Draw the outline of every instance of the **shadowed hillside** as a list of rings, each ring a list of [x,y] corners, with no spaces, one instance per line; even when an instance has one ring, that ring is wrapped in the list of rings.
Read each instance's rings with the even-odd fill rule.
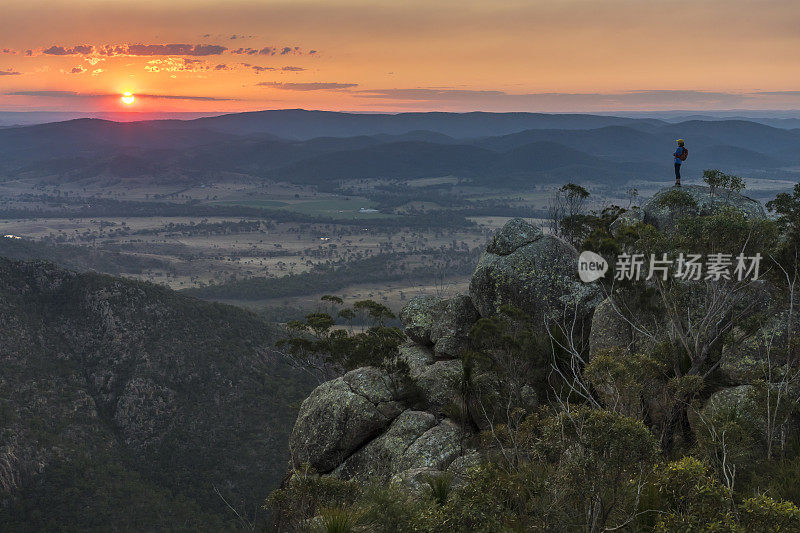
[[[252,519],[266,486],[277,486],[287,458],[284,446],[295,413],[291,406],[310,389],[304,376],[264,354],[274,342],[273,328],[251,313],[236,308],[194,300],[157,286],[94,274],[78,274],[41,262],[22,263],[0,258],[0,461],[0,529],[10,531],[26,523],[26,531],[57,526],[81,531],[114,523],[120,530],[163,530],[177,527],[223,529],[234,520],[216,490]]]

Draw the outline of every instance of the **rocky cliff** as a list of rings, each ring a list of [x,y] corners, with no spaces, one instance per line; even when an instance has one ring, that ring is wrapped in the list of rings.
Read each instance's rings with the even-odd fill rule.
[[[475,416],[469,424],[460,419],[458,411],[465,408],[460,389],[467,378],[463,355],[470,345],[470,330],[478,320],[497,316],[508,305],[522,311],[539,325],[546,319],[559,321],[577,315],[590,326],[587,357],[581,367],[598,354],[624,364],[639,365],[643,369],[650,360],[637,361],[638,354],[651,352],[662,339],[644,338],[621,314],[596,283],[582,283],[577,276],[577,249],[521,219],[512,219],[492,237],[480,259],[470,282],[469,293],[446,299],[430,296],[415,297],[403,308],[400,317],[409,341],[399,349],[420,395],[412,404],[388,385],[392,378],[376,368],[359,368],[318,387],[302,405],[290,441],[293,468],[308,464],[320,473],[344,479],[394,481],[416,485],[421,477],[449,472],[457,477],[480,458],[475,437],[483,429]],[[715,201],[706,187],[664,188],[641,208],[622,215],[611,228],[643,222],[665,231],[682,215],[703,216],[719,213],[726,206],[742,212],[749,219],[765,219],[765,212],[759,203],[738,193],[717,193]],[[626,415],[663,424],[666,388],[644,377],[644,370],[632,378],[627,397],[596,379],[593,393],[601,404],[610,405]],[[746,383],[742,374],[761,364],[750,345],[766,335],[760,333],[743,343],[725,348],[725,355],[715,375],[738,387]],[[718,393],[710,406],[741,396],[731,391]],[[482,376],[469,376],[473,381],[495,386],[490,372]],[[580,368],[576,378],[591,380],[592,376],[580,376]],[[536,395],[531,395],[530,404],[536,406]],[[663,320],[656,314],[651,320]]]
[[[465,369],[461,356],[469,344],[470,329],[480,318],[494,316],[505,306],[512,306],[539,320],[577,312],[586,317],[601,299],[597,284],[584,284],[577,277],[577,250],[572,246],[519,218],[510,221],[491,238],[471,280],[469,293],[446,299],[432,296],[416,297],[409,301],[400,314],[408,342],[400,348],[400,355],[408,365],[416,394],[411,402],[405,392],[393,389],[391,376],[374,367],[359,368],[316,388],[303,403],[290,440],[292,463],[296,469],[307,463],[318,472],[344,479],[394,481],[416,486],[424,477],[449,472],[457,478],[478,461],[475,438],[480,428],[458,419],[459,391],[465,378]],[[476,380],[491,383],[492,375],[483,375]]]

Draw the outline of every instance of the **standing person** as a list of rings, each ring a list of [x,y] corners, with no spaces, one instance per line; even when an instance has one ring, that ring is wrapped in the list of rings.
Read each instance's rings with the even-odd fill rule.
[[[676,181],[675,186],[677,187],[681,187],[681,176],[680,171],[682,162],[685,161],[688,156],[688,149],[685,148],[683,139],[677,139],[678,146],[673,155],[674,157],[674,161],[675,177]]]

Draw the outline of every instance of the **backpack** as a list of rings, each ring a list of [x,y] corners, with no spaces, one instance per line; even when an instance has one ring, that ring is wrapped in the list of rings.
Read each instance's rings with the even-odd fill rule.
[[[687,149],[684,147],[682,147],[683,149],[682,153],[677,157],[682,161],[684,161],[687,159],[688,155],[688,149]]]

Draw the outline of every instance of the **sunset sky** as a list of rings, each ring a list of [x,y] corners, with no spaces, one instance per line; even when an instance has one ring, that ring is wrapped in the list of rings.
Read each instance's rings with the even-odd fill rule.
[[[592,111],[694,109],[800,109],[800,2],[793,0],[662,1],[658,0],[461,0],[457,1],[269,0],[254,1],[234,0],[3,0],[0,18],[0,111],[236,111],[283,108],[298,108],[358,111],[476,110],[499,111]],[[134,93],[135,103],[125,106],[119,98],[125,90]]]

